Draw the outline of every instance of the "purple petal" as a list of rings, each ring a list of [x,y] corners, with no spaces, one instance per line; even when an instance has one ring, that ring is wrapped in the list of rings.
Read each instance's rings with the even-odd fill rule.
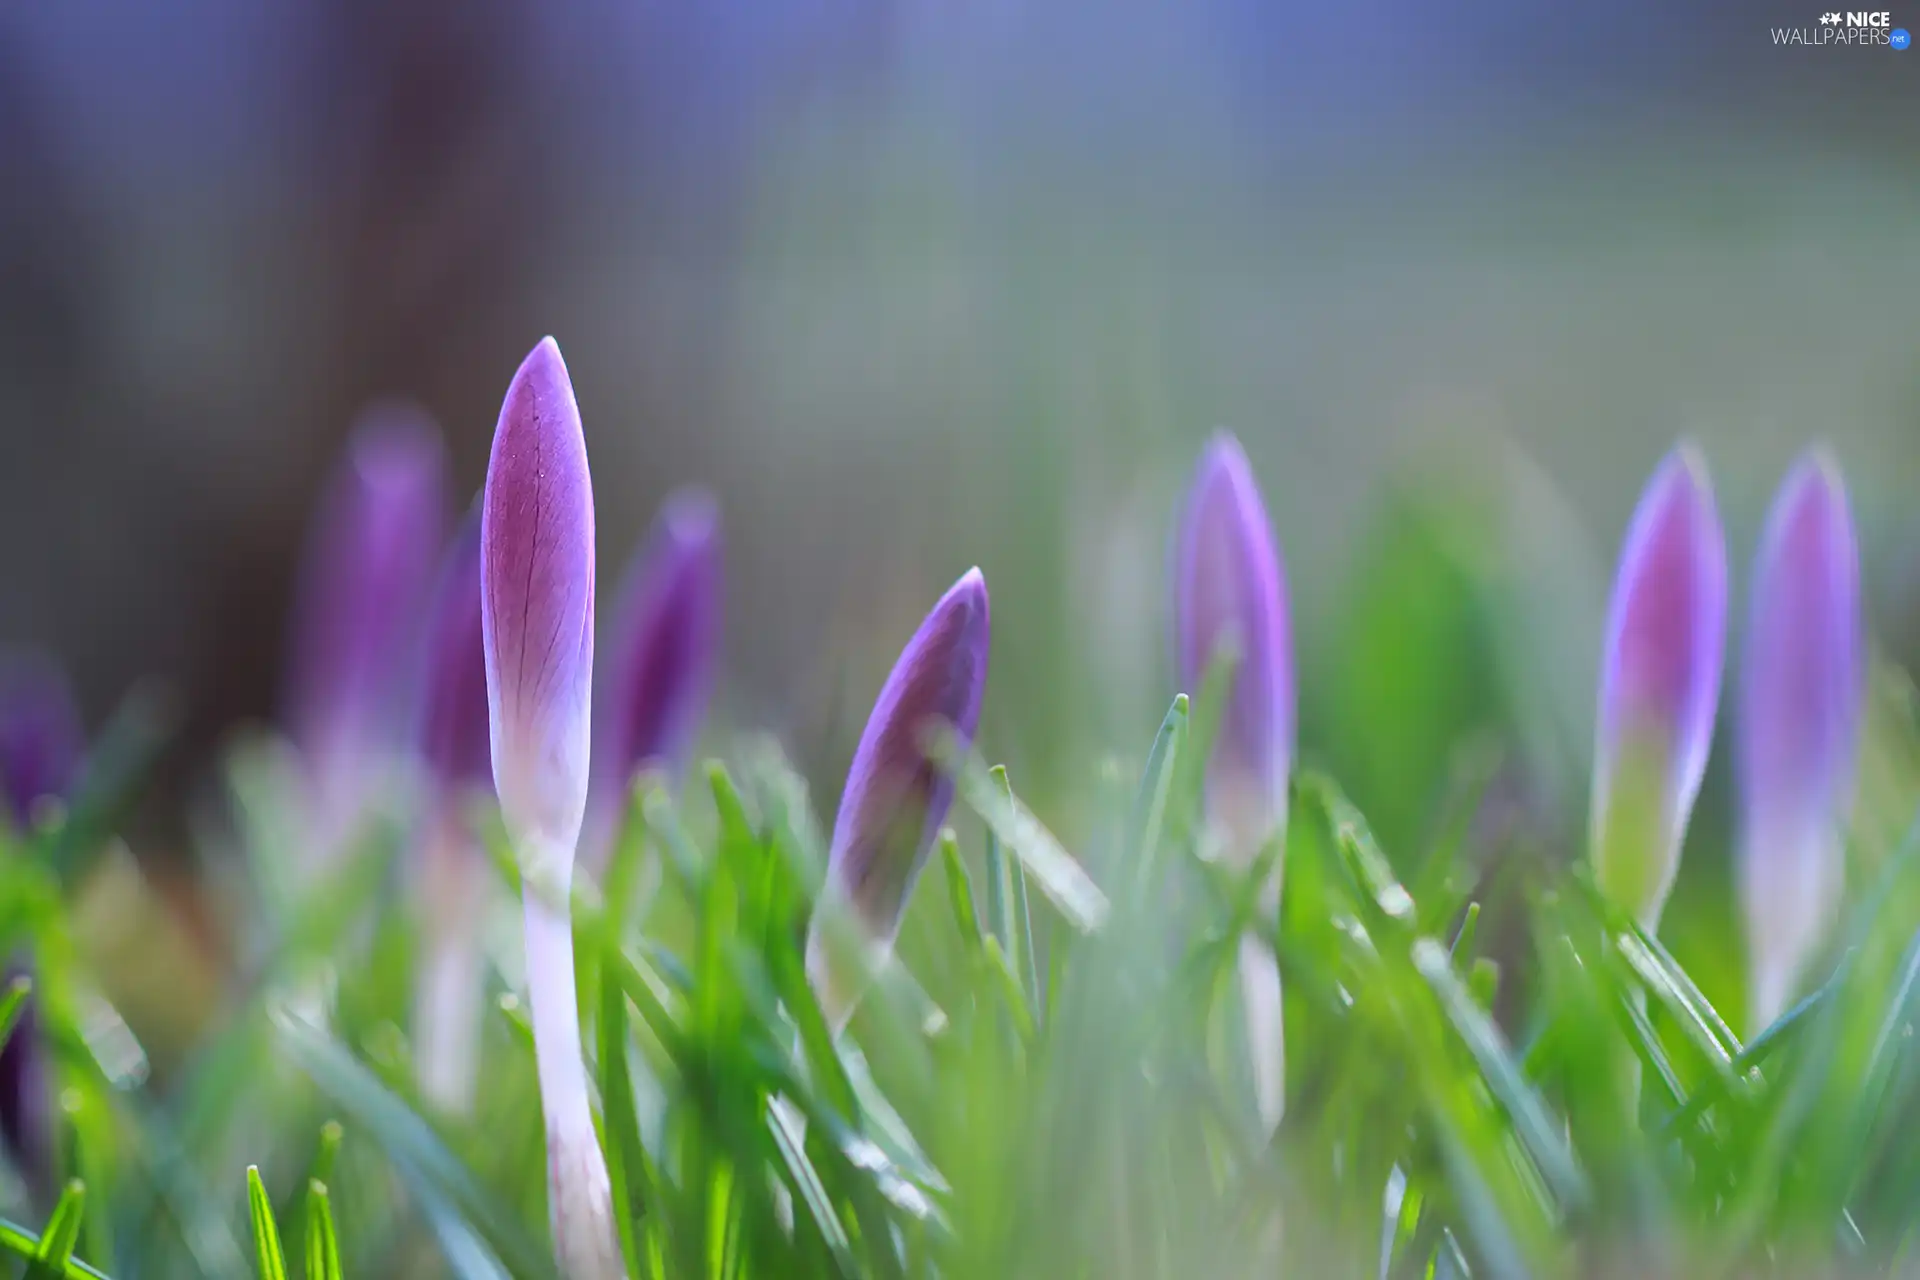
[[[296,610],[288,707],[289,727],[312,772],[323,805],[337,809],[354,806],[371,756],[395,747],[407,713],[403,690],[420,603],[427,593],[444,535],[444,459],[437,432],[422,412],[405,406],[389,404],[368,409],[354,429],[345,459],[326,494],[311,533]]]
[[[983,575],[977,567],[964,574],[938,602],[909,641],[882,688],[852,760],[831,843],[829,878],[856,908],[877,938],[892,938],[910,890],[951,803],[953,781],[926,756],[923,734],[938,721],[950,725],[962,743],[970,743],[977,727],[986,681],[990,635],[989,599]]]
[[[13,659],[0,666],[0,811],[19,829],[31,824],[35,806],[40,800],[65,798],[78,777],[85,736],[67,687],[56,667],[36,659]]]
[[[430,610],[421,750],[440,785],[449,789],[492,788],[489,716],[481,604],[480,521],[477,515],[468,519],[459,531],[443,565]]]
[[[596,763],[605,773],[605,789],[616,806],[634,772],[652,763],[678,767],[692,745],[710,695],[721,628],[722,548],[716,504],[705,491],[689,490],[669,498],[641,555],[636,557],[623,588],[611,699],[602,709],[604,720]]]
[[[1232,434],[1220,433],[1204,450],[1191,488],[1176,547],[1175,578],[1176,659],[1182,684],[1196,694],[1217,654],[1229,646],[1237,657],[1208,771],[1208,803],[1242,857],[1251,857],[1284,819],[1295,732],[1295,695],[1291,633],[1283,568],[1263,501],[1244,451]]]
[[[483,622],[494,778],[509,827],[571,855],[577,839],[587,786],[594,603],[594,512],[587,454],[573,391],[558,346],[548,337],[523,361],[507,393],[494,438],[483,501],[481,555]]]
[[[1803,456],[1784,481],[1769,514],[1756,559],[1743,667],[1737,741],[1741,804],[1741,877],[1755,976],[1755,1014],[1768,1022],[1780,1011],[1802,969],[1830,925],[1843,885],[1842,828],[1852,783],[1864,688],[1864,646],[1857,544],[1843,480],[1832,458],[1819,450]]]
[[[1592,838],[1598,876],[1606,891],[1649,927],[1655,924],[1676,870],[1681,844],[1708,757],[1722,676],[1727,588],[1724,539],[1703,461],[1691,447],[1681,446],[1666,458],[1645,489],[1626,534],[1608,616],[1598,700]]]

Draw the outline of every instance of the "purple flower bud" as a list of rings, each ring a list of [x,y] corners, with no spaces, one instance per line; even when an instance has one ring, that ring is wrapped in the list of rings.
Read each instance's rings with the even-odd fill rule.
[[[601,830],[589,846],[600,861],[625,806],[630,781],[638,770],[651,765],[680,766],[694,742],[711,690],[719,640],[722,599],[722,549],[717,508],[709,493],[688,489],[669,498],[642,553],[636,557],[623,588],[610,694],[598,709],[596,802]]]
[[[558,347],[549,337],[524,360],[507,393],[493,443],[483,502],[482,531],[483,624],[494,778],[506,820],[525,856],[552,855],[563,860],[549,869],[559,876],[569,872],[582,817],[588,781],[595,579],[594,510],[585,443],[571,385]]]
[[[23,831],[32,824],[36,805],[45,799],[64,799],[77,779],[85,737],[65,682],[53,665],[34,659],[13,659],[0,666],[0,816]]]
[[[1780,1014],[1834,919],[1844,885],[1843,826],[1850,797],[1864,690],[1864,647],[1857,544],[1845,489],[1837,464],[1824,450],[1804,454],[1784,481],[1771,508],[1754,565],[1736,737],[1741,810],[1739,872],[1748,933],[1753,1026],[1764,1027]]]
[[[307,764],[320,819],[332,836],[355,822],[372,786],[400,745],[409,705],[404,696],[420,602],[427,592],[444,535],[444,459],[437,433],[420,410],[387,403],[366,410],[353,431],[345,459],[328,490],[311,531],[296,608],[288,702],[289,729]]]
[[[1292,646],[1284,573],[1261,495],[1244,451],[1231,433],[1216,434],[1203,453],[1190,491],[1177,545],[1175,587],[1176,657],[1182,684],[1197,695],[1209,666],[1223,649],[1231,649],[1235,663],[1208,769],[1208,805],[1242,862],[1252,860],[1277,828],[1284,826],[1295,731],[1295,695]]]
[[[430,611],[420,749],[437,790],[426,810],[413,871],[422,914],[421,931],[423,954],[414,1020],[415,1052],[423,1093],[451,1113],[469,1111],[477,1070],[481,1007],[484,991],[478,931],[490,871],[464,808],[474,793],[492,790],[480,564],[480,522],[477,514],[464,523],[446,557]]]
[[[527,977],[548,1146],[549,1208],[557,1261],[570,1280],[612,1280],[623,1272],[614,1240],[610,1184],[594,1128],[578,1018],[569,892],[588,785],[595,565],[593,500],[584,437],[568,374],[556,343],[548,337],[524,360],[507,391],[493,443],[482,506],[481,558],[482,615],[493,771],[502,814],[523,866]]]
[[[1650,930],[1656,927],[1677,867],[1684,834],[1709,754],[1722,674],[1727,590],[1724,540],[1704,463],[1695,450],[1683,444],[1666,458],[1645,489],[1626,533],[1609,610],[1600,675],[1591,820],[1591,847],[1600,888]]]
[[[926,753],[926,733],[944,722],[963,745],[971,742],[978,723],[986,683],[990,638],[989,600],[984,576],[974,567],[942,596],[906,645],[883,686],[853,756],[830,843],[827,894],[852,907],[871,938],[882,947],[891,945],[911,890],[952,801],[953,781]],[[824,999],[844,1013],[851,993],[833,975],[818,911],[809,942],[808,966]]]
[[[489,711],[482,616],[480,522],[475,516],[464,523],[446,557],[434,595],[428,625],[421,751],[439,786],[450,791],[492,787]]]
[[[1222,431],[1204,449],[1191,487],[1175,550],[1175,650],[1180,679],[1188,690],[1197,694],[1213,661],[1225,650],[1235,661],[1208,767],[1207,805],[1212,823],[1226,839],[1228,857],[1247,866],[1285,826],[1296,717],[1292,643],[1283,566],[1252,468],[1236,437]],[[1242,940],[1239,961],[1243,1008],[1261,1117],[1269,1132],[1278,1125],[1285,1103],[1281,984],[1273,955],[1255,936]],[[1264,909],[1278,911],[1280,886],[1277,875],[1262,888]]]

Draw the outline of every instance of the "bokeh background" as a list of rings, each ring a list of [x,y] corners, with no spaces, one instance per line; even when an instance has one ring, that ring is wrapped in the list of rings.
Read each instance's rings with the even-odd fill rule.
[[[163,5],[64,0],[0,12],[0,644],[59,654],[95,725],[141,680],[170,688],[183,719],[134,828],[150,866],[188,863],[193,806],[233,725],[274,716],[295,562],[314,499],[359,407],[379,395],[416,398],[441,422],[462,489],[477,490],[500,397],[517,360],[545,332],[567,351],[594,461],[602,564],[623,563],[666,491],[695,480],[719,493],[728,534],[729,624],[719,723],[774,730],[831,802],[866,703],[926,602],[973,562],[993,585],[996,637],[984,740],[1072,837],[1106,749],[1143,749],[1171,690],[1163,599],[1168,518],[1199,441],[1220,424],[1240,433],[1264,483],[1297,596],[1305,756],[1336,768],[1392,848],[1420,840],[1463,749],[1503,748],[1500,798],[1563,852],[1582,823],[1598,627],[1614,548],[1640,483],[1678,434],[1707,451],[1742,577],[1764,503],[1792,455],[1816,436],[1837,448],[1863,520],[1874,632],[1896,660],[1920,657],[1920,89],[1920,52],[1775,48],[1768,27],[1817,23],[1817,5],[1429,2],[767,0],[751,5],[533,0],[181,0]],[[1721,750],[1697,826],[1724,830],[1727,801]]]

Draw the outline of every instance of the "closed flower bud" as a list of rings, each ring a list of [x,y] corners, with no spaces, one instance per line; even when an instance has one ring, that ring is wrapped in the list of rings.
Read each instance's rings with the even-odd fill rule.
[[[446,791],[493,790],[487,684],[481,596],[480,520],[472,517],[460,529],[442,567],[429,615],[420,750],[438,787]]]
[[[1289,778],[1295,742],[1296,701],[1291,632],[1282,562],[1251,466],[1237,439],[1223,431],[1203,451],[1188,497],[1175,548],[1175,650],[1180,679],[1188,692],[1198,694],[1211,664],[1224,655],[1234,663],[1207,769],[1206,802],[1210,823],[1226,842],[1226,855],[1244,867],[1285,830]],[[1280,1122],[1285,1097],[1282,995],[1275,958],[1261,940],[1250,934],[1242,940],[1239,962],[1243,1006],[1259,1110],[1269,1132]],[[1278,873],[1261,888],[1263,909],[1277,912],[1281,887]]]
[[[503,818],[521,861],[525,891],[527,980],[548,1146],[549,1206],[556,1258],[568,1280],[600,1280],[621,1275],[608,1175],[593,1123],[579,1027],[568,894],[588,785],[594,606],[594,510],[584,437],[571,385],[557,345],[549,337],[526,358],[510,384],[494,438],[483,500],[481,545],[482,613],[493,772]]]
[[[1751,973],[1750,1022],[1758,1029],[1782,1013],[1837,914],[1844,883],[1843,830],[1850,799],[1864,688],[1864,650],[1857,543],[1844,485],[1833,458],[1819,450],[1802,457],[1784,481],[1770,510],[1754,566],[1736,729],[1740,811],[1738,872],[1747,927]]]
[[[646,546],[628,571],[618,615],[610,687],[596,711],[594,830],[587,846],[596,863],[603,863],[625,810],[629,787],[636,772],[649,767],[679,768],[694,744],[710,696],[719,643],[723,587],[721,538],[716,504],[705,491],[691,490],[674,494],[664,506]]]
[[[1626,534],[1609,609],[1600,675],[1591,817],[1591,849],[1601,890],[1649,930],[1655,929],[1678,866],[1683,839],[1709,754],[1722,676],[1727,589],[1724,541],[1705,465],[1692,447],[1682,446],[1666,458],[1645,489]]]
[[[849,906],[870,942],[882,949],[890,947],[913,886],[950,805],[953,792],[952,778],[927,755],[928,733],[947,725],[964,748],[976,731],[985,689],[990,641],[989,599],[984,576],[974,567],[942,596],[906,645],[881,690],[852,759],[831,839],[826,888],[808,940],[808,971],[830,1013],[843,1018],[850,1010],[858,983],[845,980],[826,933],[825,911]]]
[[[449,1112],[464,1112],[470,1106],[476,1074],[483,985],[478,929],[491,872],[467,810],[475,796],[492,792],[480,566],[480,522],[476,514],[461,528],[443,566],[429,613],[420,746],[430,783],[413,871],[421,918],[423,962],[416,993],[415,1052],[423,1092]]]
[[[45,801],[65,799],[76,780],[81,764],[84,739],[82,727],[64,680],[51,664],[31,659],[13,659],[0,666],[0,817],[23,832],[32,826],[37,808]]]
[[[403,743],[408,704],[405,695],[421,601],[429,590],[445,527],[445,465],[437,432],[421,412],[395,403],[369,408],[354,429],[344,461],[326,493],[311,531],[296,607],[287,705],[288,729],[306,764],[322,851],[331,852],[352,831]]]

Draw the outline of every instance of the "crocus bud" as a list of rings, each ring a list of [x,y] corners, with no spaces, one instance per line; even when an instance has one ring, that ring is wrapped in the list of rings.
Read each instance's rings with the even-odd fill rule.
[[[448,1112],[464,1112],[470,1106],[476,1074],[483,985],[478,930],[490,873],[466,809],[475,795],[492,791],[489,718],[482,617],[480,523],[477,515],[466,522],[448,553],[430,609],[420,748],[432,786],[424,814],[414,877],[421,914],[423,966],[416,995],[415,1056],[423,1092]]]
[[[39,660],[20,658],[0,664],[0,816],[22,832],[32,826],[37,807],[44,801],[64,799],[77,778],[85,736],[65,682],[55,667]]]
[[[1591,819],[1591,849],[1601,890],[1649,930],[1655,930],[1677,868],[1687,823],[1708,758],[1722,675],[1727,588],[1724,540],[1703,460],[1685,444],[1668,456],[1647,485],[1627,531],[1609,609],[1600,674]]]
[[[710,695],[719,640],[722,597],[722,551],[717,506],[705,491],[685,490],[669,498],[642,553],[635,558],[624,585],[616,632],[611,687],[597,711],[593,832],[587,846],[596,864],[604,863],[626,807],[629,785],[636,772],[647,767],[678,768],[693,745]]]
[[[1739,875],[1747,928],[1751,973],[1750,1020],[1755,1029],[1768,1025],[1782,1012],[1836,916],[1844,884],[1843,827],[1851,792],[1864,689],[1864,647],[1856,537],[1839,468],[1823,450],[1804,455],[1783,482],[1769,513],[1755,562],[1742,672],[1736,742],[1740,794]]]
[[[421,755],[442,792],[492,791],[491,748],[481,589],[480,520],[475,516],[463,523],[443,564],[429,612],[421,735]]]
[[[586,449],[572,388],[558,346],[548,337],[526,358],[509,386],[494,438],[483,500],[481,546],[482,616],[493,772],[503,817],[524,872],[527,979],[548,1145],[549,1205],[555,1252],[562,1272],[574,1280],[621,1276],[608,1175],[593,1124],[578,1018],[569,895],[588,782],[594,607],[594,511]]]
[[[1210,665],[1225,651],[1234,662],[1206,777],[1206,804],[1211,825],[1224,837],[1227,856],[1245,867],[1284,830],[1295,733],[1295,692],[1291,633],[1283,568],[1265,507],[1246,455],[1235,437],[1225,432],[1216,435],[1201,455],[1181,523],[1175,553],[1175,649],[1180,678],[1189,691],[1198,694]],[[1261,1119],[1270,1133],[1284,1111],[1284,1040],[1281,986],[1274,956],[1258,938],[1248,934],[1241,942],[1239,966],[1244,1014]],[[1281,887],[1278,873],[1261,888],[1263,909],[1277,912]]]
[[[427,595],[444,535],[444,458],[436,430],[421,411],[387,403],[364,412],[353,432],[345,459],[327,491],[311,532],[296,608],[287,711],[289,731],[307,764],[319,849],[330,854],[353,830],[400,747],[409,704],[404,695],[420,601]]]
[[[990,637],[989,600],[984,576],[974,567],[942,596],[906,645],[883,686],[853,756],[831,839],[826,886],[809,935],[807,969],[829,1013],[843,1020],[857,997],[858,975],[849,980],[833,954],[824,913],[848,906],[871,943],[882,952],[891,946],[913,886],[950,805],[953,780],[927,753],[929,733],[947,725],[963,747],[971,741],[978,723],[986,682]]]

